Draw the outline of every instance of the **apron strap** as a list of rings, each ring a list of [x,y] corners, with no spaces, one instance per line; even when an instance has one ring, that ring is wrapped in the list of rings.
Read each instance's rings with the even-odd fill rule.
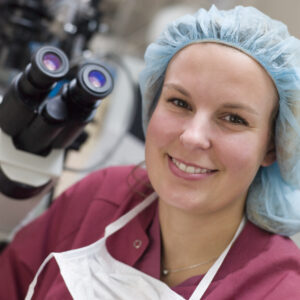
[[[229,244],[222,253],[217,260],[204,276],[195,290],[189,300],[200,300],[208,288],[219,269],[228,253],[232,245],[240,234],[246,223],[246,219],[245,216],[244,216],[233,238]]]
[[[54,253],[50,253],[43,262],[40,266],[33,280],[29,286],[25,300],[31,300],[34,293],[35,285],[36,287],[37,281],[39,276],[43,270],[45,266],[54,255],[52,254]]]

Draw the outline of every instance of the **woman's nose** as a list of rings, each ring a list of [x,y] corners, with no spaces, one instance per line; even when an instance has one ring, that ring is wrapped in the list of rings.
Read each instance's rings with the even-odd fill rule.
[[[184,124],[182,134],[181,132],[180,139],[181,143],[186,147],[192,150],[195,149],[199,149],[206,150],[210,148],[212,144],[212,130],[210,122],[208,118],[204,116],[200,117],[195,117],[189,120]]]

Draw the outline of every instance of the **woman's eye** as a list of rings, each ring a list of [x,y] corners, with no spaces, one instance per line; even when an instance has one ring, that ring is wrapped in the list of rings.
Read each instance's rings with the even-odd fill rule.
[[[230,114],[226,116],[225,115],[224,119],[229,122],[235,124],[239,125],[243,125],[248,126],[248,122],[244,119],[238,115],[234,114]]]
[[[191,107],[186,101],[178,99],[171,99],[167,101],[170,102],[176,106],[182,108],[186,109],[191,110]]]

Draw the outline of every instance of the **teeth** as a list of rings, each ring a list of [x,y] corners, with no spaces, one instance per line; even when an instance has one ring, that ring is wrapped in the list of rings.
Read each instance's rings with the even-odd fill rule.
[[[189,166],[183,163],[176,160],[177,159],[172,158],[173,163],[181,170],[187,173],[194,174],[202,174],[211,172],[211,170],[206,169],[198,168],[191,166]]]

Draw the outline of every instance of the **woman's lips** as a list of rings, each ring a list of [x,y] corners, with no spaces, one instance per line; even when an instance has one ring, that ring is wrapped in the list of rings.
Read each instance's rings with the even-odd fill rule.
[[[175,176],[190,180],[197,180],[205,178],[213,174],[218,170],[206,169],[208,168],[197,167],[192,165],[186,164],[174,158],[169,156],[168,159],[170,169]]]

